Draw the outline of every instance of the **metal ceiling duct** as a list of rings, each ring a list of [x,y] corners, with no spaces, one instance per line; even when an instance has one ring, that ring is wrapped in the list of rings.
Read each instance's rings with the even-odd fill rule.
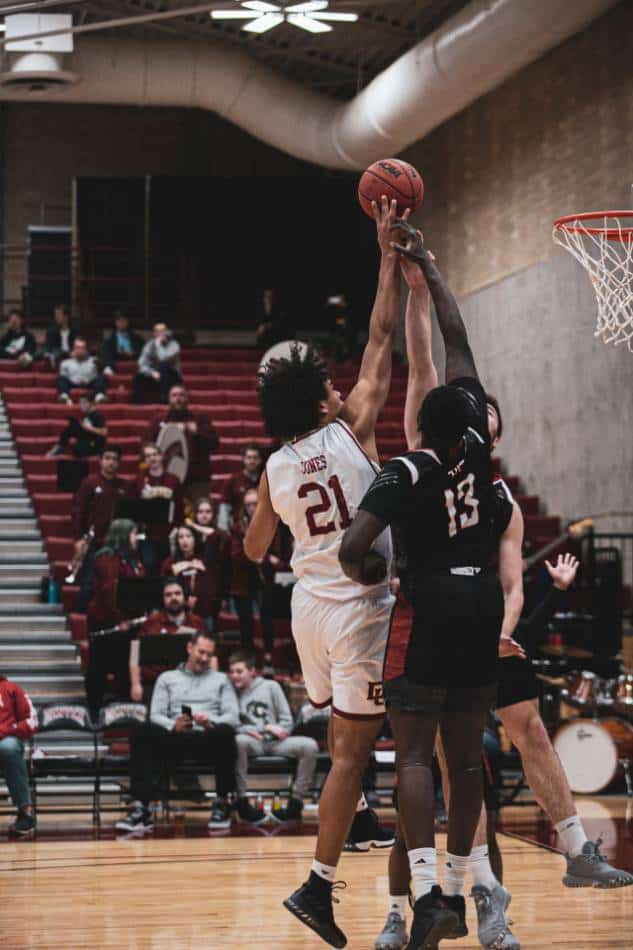
[[[145,38],[140,40],[114,35],[82,35],[69,59],[69,67],[81,77],[78,83],[64,88],[31,92],[31,98],[60,102],[195,107],[218,113],[259,139],[298,158],[331,168],[361,169],[382,156],[395,155],[504,80],[581,29],[618,2],[614,0],[475,0],[393,63],[350,102],[344,103],[307,89],[232,49],[195,40]],[[0,100],[24,100],[25,92],[3,87]]]

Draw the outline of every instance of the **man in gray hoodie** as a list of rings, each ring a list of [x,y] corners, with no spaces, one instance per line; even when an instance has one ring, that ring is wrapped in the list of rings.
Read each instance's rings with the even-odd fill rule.
[[[227,675],[213,671],[210,666],[215,646],[213,639],[204,632],[195,632],[187,645],[188,658],[185,663],[160,675],[156,682],[152,698],[149,721],[135,728],[131,740],[130,774],[132,803],[127,817],[115,826],[124,831],[149,830],[153,827],[150,803],[156,794],[156,776],[162,772],[161,765],[166,764],[171,768],[182,758],[193,758],[214,766],[217,795],[211,812],[210,829],[230,827],[231,815],[228,797],[235,789],[235,765],[236,755],[235,730],[239,724],[238,702]]]
[[[180,346],[165,323],[156,323],[153,328],[151,339],[143,346],[138,361],[138,373],[134,376],[132,398],[134,403],[142,403],[145,399],[149,386],[158,387],[161,401],[166,402],[170,388],[174,385],[181,382],[180,361]]]
[[[237,744],[237,809],[240,819],[256,824],[266,819],[264,811],[249,804],[247,797],[248,758],[257,755],[280,755],[297,759],[297,770],[293,792],[287,807],[273,810],[272,817],[280,821],[286,821],[301,818],[304,798],[312,786],[317,762],[318,746],[314,739],[304,736],[291,736],[293,718],[283,690],[276,681],[263,678],[257,675],[254,655],[246,650],[238,650],[229,657],[229,675],[238,696],[240,724],[236,738]]]

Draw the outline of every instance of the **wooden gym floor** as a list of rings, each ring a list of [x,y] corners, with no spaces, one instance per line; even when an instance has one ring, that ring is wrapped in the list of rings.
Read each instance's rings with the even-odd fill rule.
[[[171,837],[109,840],[70,840],[54,837],[0,845],[0,946],[3,950],[105,948],[112,950],[210,950],[247,947],[251,950],[317,950],[326,946],[281,908],[281,901],[304,879],[312,857],[315,836],[298,834],[201,836],[204,825],[198,820],[198,836],[188,820],[187,837],[177,827]],[[557,948],[604,950],[633,947],[633,888],[605,891],[563,888],[561,880],[565,862],[557,852],[532,842],[545,835],[535,809],[507,809],[504,824],[523,836],[500,834],[506,881],[514,896],[511,911],[515,932],[525,950]],[[337,910],[337,920],[348,936],[350,950],[370,950],[384,921],[387,890],[387,852],[372,852],[367,855],[345,854],[338,875],[349,884]],[[608,857],[621,856],[630,868],[633,851],[630,802],[620,798],[602,798],[578,803],[591,835],[603,829]],[[469,937],[442,945],[458,948],[478,948],[472,901],[468,902]],[[439,835],[438,846],[443,850],[446,837]]]

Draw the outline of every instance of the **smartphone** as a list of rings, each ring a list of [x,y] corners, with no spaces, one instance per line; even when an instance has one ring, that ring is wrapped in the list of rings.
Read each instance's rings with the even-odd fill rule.
[[[185,715],[192,719],[193,715],[191,707],[188,705],[183,704],[182,706],[181,704],[181,714]]]

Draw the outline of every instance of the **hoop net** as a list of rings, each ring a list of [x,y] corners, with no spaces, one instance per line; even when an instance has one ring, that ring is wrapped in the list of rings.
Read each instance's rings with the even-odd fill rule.
[[[588,273],[594,289],[598,308],[595,336],[601,338],[604,343],[626,344],[633,353],[633,211],[607,211],[586,213],[562,217],[555,222],[552,235],[554,242],[564,248],[575,257]]]

